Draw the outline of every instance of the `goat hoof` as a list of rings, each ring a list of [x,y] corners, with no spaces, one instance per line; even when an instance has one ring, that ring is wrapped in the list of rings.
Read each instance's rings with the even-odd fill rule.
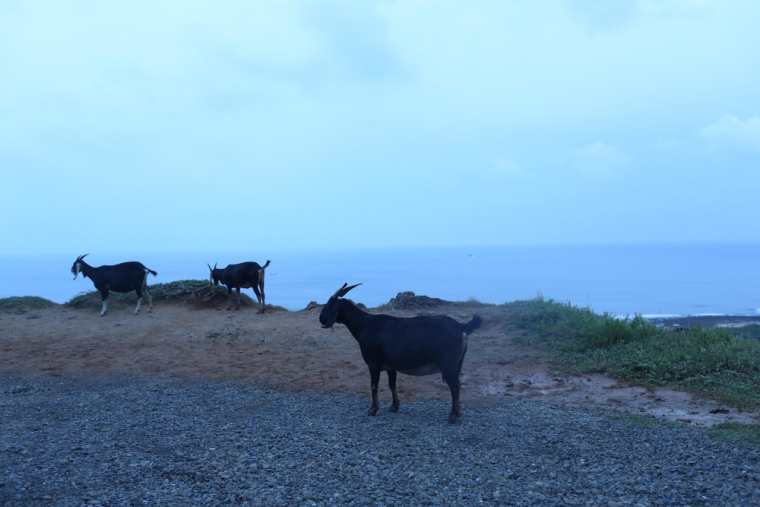
[[[392,404],[389,408],[390,411],[395,413],[399,412],[399,405],[397,404]]]
[[[448,419],[448,422],[451,424],[455,424],[458,422],[459,416],[456,414],[451,413]]]
[[[370,407],[368,411],[368,415],[371,416],[377,416],[379,411],[379,408],[375,406],[376,407]]]

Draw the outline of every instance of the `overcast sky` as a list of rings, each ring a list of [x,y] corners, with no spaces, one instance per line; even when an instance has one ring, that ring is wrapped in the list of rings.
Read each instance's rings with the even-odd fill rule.
[[[4,253],[106,251],[244,249],[264,250],[390,246],[719,241],[760,242],[760,29],[760,2],[732,0],[411,1],[133,1],[129,2],[4,0],[0,18],[0,221]]]

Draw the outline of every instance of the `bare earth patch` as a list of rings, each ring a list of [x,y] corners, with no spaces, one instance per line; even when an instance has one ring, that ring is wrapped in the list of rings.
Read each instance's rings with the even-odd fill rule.
[[[186,304],[156,305],[155,311],[134,316],[126,308],[116,308],[104,318],[98,316],[97,307],[78,309],[59,307],[37,309],[22,313],[0,313],[0,373],[64,376],[120,375],[167,376],[234,380],[254,383],[280,390],[369,393],[369,377],[356,342],[342,325],[324,331],[317,322],[318,309],[259,314],[252,308],[229,312],[210,309],[198,309]],[[427,313],[445,313],[460,321],[468,320],[476,311],[484,318],[484,326],[472,335],[463,370],[463,399],[468,405],[496,403],[505,396],[529,397],[559,404],[602,406],[622,411],[703,425],[731,422],[760,422],[759,414],[739,412],[714,402],[698,399],[686,393],[663,389],[653,390],[622,385],[610,378],[598,375],[577,377],[553,373],[537,351],[515,345],[504,329],[508,315],[497,306],[444,305],[419,311],[392,310],[386,313],[405,316]],[[439,376],[411,377],[401,375],[399,379],[399,392],[402,404],[417,399],[436,398],[449,399],[448,389]],[[381,396],[390,397],[386,389],[381,389]]]

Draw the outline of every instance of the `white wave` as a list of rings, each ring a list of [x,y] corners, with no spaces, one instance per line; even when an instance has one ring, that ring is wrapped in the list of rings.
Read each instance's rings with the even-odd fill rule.
[[[671,319],[680,318],[684,316],[681,314],[654,313],[649,314],[640,314],[644,319]],[[613,318],[620,320],[629,320],[635,318],[638,314],[636,313],[621,313],[612,315]]]
[[[740,328],[752,325],[759,325],[760,321],[743,321],[745,322],[725,323],[720,323],[715,326],[721,328]]]
[[[642,317],[648,319],[672,319],[684,317],[683,316],[682,314],[652,313],[654,314],[642,314]]]

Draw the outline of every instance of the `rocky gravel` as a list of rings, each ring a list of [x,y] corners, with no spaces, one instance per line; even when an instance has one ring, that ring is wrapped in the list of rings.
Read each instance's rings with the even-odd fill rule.
[[[653,422],[649,425],[601,412],[563,408],[533,400],[501,398],[492,403],[465,407],[461,424],[447,424],[448,403],[427,400],[403,404],[399,415],[384,411],[376,418],[366,416],[367,399],[350,395],[278,392],[237,383],[125,377],[91,380],[64,378],[1,376],[0,381],[0,505],[231,505],[461,505],[490,504],[527,505],[760,505],[760,448],[714,440],[701,429]]]

